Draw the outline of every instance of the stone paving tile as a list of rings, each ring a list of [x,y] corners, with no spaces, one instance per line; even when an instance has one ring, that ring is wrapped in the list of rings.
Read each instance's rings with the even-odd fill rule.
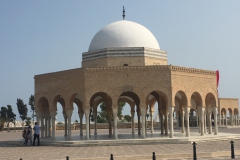
[[[23,158],[23,160],[44,160],[48,159],[55,160],[65,160],[68,155],[70,159],[83,158],[89,158],[104,157],[109,160],[111,154],[117,157],[122,156],[139,156],[143,155],[144,156],[148,155],[150,160],[153,152],[157,155],[168,154],[181,154],[185,153],[192,154],[192,144],[158,144],[150,145],[152,144],[144,145],[133,145],[113,146],[109,146],[75,147],[66,147],[36,146],[26,146],[8,146],[6,142],[10,140],[17,140],[21,139],[21,132],[9,132],[11,133],[4,132],[0,132],[0,159],[7,160],[11,160]],[[216,142],[197,143],[197,153],[208,152],[226,151],[230,151],[230,145],[229,141],[220,141]],[[240,134],[240,128],[235,128],[229,129],[223,128],[219,128],[219,132]],[[214,158],[211,157],[207,158],[197,158],[200,159],[215,159],[213,160],[222,159],[230,159],[230,157],[216,157]],[[235,150],[240,150],[240,140],[234,140],[235,144]],[[64,131],[56,131],[57,136],[64,135]],[[125,130],[119,130],[118,133],[124,133],[132,131],[127,129]],[[106,133],[106,130],[99,130],[98,132],[99,134]],[[191,128],[191,132],[197,131],[197,128]],[[72,134],[78,134],[78,131],[72,131]],[[236,159],[240,159],[240,157],[236,155]],[[193,158],[186,158],[182,160],[191,159]],[[171,159],[172,160],[176,160],[179,158]],[[91,133],[95,133],[92,130]],[[165,160],[170,160],[169,158]]]

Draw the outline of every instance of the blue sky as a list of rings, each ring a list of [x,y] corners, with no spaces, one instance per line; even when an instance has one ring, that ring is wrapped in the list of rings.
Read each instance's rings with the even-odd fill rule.
[[[17,113],[16,98],[22,98],[26,104],[31,94],[34,94],[34,75],[45,73],[58,71],[81,67],[82,53],[87,51],[92,38],[101,28],[108,24],[122,19],[122,6],[125,5],[126,15],[126,19],[141,24],[150,30],[155,36],[162,50],[167,50],[169,64],[181,66],[220,71],[220,80],[219,93],[220,97],[225,97],[240,98],[240,5],[240,1],[236,0],[227,1],[221,0],[203,0],[199,1],[193,0],[176,1],[178,0],[165,1],[161,0],[157,1],[152,0],[146,1],[141,0],[135,1],[124,0],[120,1],[79,1],[75,0],[69,1],[60,0],[50,1],[45,0],[39,1],[2,1],[0,3],[0,106],[12,105],[16,114]],[[18,113],[16,118],[20,119]],[[127,110],[124,111],[128,114]]]

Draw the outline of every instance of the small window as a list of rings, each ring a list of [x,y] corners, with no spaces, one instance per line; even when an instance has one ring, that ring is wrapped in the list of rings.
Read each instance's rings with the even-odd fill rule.
[[[128,66],[128,64],[124,64],[123,66]]]

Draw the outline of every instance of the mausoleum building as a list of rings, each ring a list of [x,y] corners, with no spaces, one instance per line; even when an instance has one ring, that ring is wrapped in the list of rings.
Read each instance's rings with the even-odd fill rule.
[[[214,71],[169,65],[166,51],[160,49],[158,42],[152,33],[145,27],[137,23],[125,20],[121,20],[107,25],[97,32],[90,43],[88,51],[82,53],[82,67],[74,69],[37,75],[34,77],[35,81],[35,97],[37,121],[41,123],[41,137],[51,136],[55,140],[55,124],[55,116],[63,113],[66,123],[65,135],[71,140],[71,126],[72,114],[74,109],[73,104],[77,105],[77,110],[80,120],[80,126],[79,135],[85,134],[87,140],[90,140],[89,124],[90,126],[89,116],[93,115],[94,119],[97,120],[97,108],[101,102],[105,102],[109,119],[109,135],[118,140],[117,115],[119,102],[127,102],[131,108],[132,122],[132,134],[137,134],[141,134],[142,138],[146,139],[146,114],[149,110],[152,122],[154,110],[154,105],[158,105],[159,120],[161,130],[161,134],[169,135],[169,139],[174,137],[174,127],[173,122],[175,116],[177,121],[177,127],[182,127],[182,131],[188,137],[192,134],[189,125],[189,116],[194,115],[197,117],[197,125],[200,129],[200,135],[211,134],[218,134],[218,125],[239,125],[238,113],[238,99],[226,99],[218,97],[217,73]],[[83,116],[85,114],[86,129],[83,134],[82,122]],[[60,103],[63,109],[62,113],[57,111],[57,103]],[[231,124],[227,124],[227,112],[228,110],[231,118]],[[138,118],[137,133],[135,133],[134,122]],[[96,120],[94,134],[97,135]],[[212,132],[212,122],[214,122],[214,127]],[[151,133],[155,132],[151,126]],[[135,113],[137,113],[137,117],[134,117]]]

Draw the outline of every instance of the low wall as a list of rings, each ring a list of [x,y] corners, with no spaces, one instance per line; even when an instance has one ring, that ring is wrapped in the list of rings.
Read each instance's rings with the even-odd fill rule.
[[[118,123],[117,126],[118,130],[119,129],[131,128],[131,123]],[[109,124],[107,123],[97,123],[97,129],[107,129],[109,128]],[[80,123],[75,123],[71,125],[71,128],[74,130],[79,130],[80,128]],[[56,126],[56,130],[64,130],[65,126],[65,124],[57,124]],[[159,127],[159,123],[154,123],[154,128],[155,128]],[[151,124],[150,122],[147,122],[147,128],[150,128]],[[94,129],[94,124],[90,124],[90,128],[93,129]],[[138,123],[135,123],[134,126],[136,128],[138,128]],[[83,124],[83,129],[86,129],[86,124]],[[112,125],[113,127],[113,124]]]

